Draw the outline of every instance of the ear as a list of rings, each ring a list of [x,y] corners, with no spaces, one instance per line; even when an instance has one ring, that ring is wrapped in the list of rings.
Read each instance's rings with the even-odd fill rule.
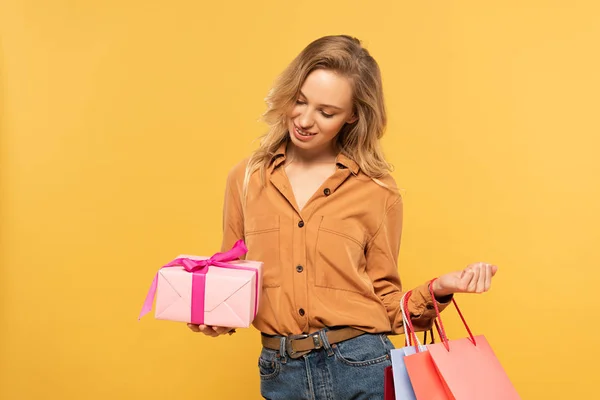
[[[358,119],[358,116],[356,114],[352,114],[352,115],[346,122],[346,123],[351,124],[355,123]]]

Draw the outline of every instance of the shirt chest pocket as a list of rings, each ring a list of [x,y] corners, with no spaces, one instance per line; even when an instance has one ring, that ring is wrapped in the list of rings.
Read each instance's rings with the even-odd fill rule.
[[[362,293],[368,291],[371,286],[368,277],[365,272],[365,253],[366,235],[359,225],[350,221],[342,220],[333,218],[323,217],[320,223],[316,244],[315,269],[315,282],[316,286]]]
[[[245,222],[245,240],[248,250],[246,255],[246,259],[251,260],[263,261],[263,287],[277,287],[281,286],[280,277],[280,220],[278,215],[266,215],[262,216],[248,218]]]

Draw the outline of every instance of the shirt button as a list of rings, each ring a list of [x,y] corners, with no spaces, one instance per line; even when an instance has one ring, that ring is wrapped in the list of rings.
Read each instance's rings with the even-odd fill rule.
[[[302,220],[298,222],[298,227],[302,228],[304,226],[304,222]]]
[[[329,188],[325,188],[324,190],[324,194],[325,196],[329,196],[331,192]]]
[[[303,271],[303,267],[302,265],[298,265],[296,268],[296,270],[299,274],[300,273]]]
[[[303,308],[300,308],[299,310],[299,314],[300,316],[304,316],[305,314],[305,312]]]

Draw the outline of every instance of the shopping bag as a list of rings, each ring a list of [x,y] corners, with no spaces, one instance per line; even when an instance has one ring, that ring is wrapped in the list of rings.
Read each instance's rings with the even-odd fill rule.
[[[384,369],[384,400],[396,400],[396,398],[394,390],[394,382],[393,377],[392,368],[393,367],[389,366]]]
[[[411,382],[405,361],[405,357],[417,354],[416,350],[414,346],[410,346],[392,350],[391,353],[392,368],[395,392],[395,396],[397,399],[408,400],[417,400],[413,386]],[[420,346],[421,352],[426,352],[427,350],[426,346]]]
[[[411,347],[407,347],[403,348],[404,355],[403,360],[405,367],[405,375],[401,366],[398,362],[398,372],[402,378],[408,376],[412,390],[412,394],[405,390],[404,398],[411,400],[456,400],[449,393],[436,369],[428,350],[428,346],[421,346],[416,336],[411,320],[406,312],[409,294],[404,301],[403,320],[404,318],[405,328],[409,333],[409,337],[412,337],[416,345]],[[397,398],[402,398],[398,396],[398,390],[396,393]],[[393,364],[393,368],[397,367]]]
[[[394,384],[394,390],[396,399],[409,400],[416,400],[415,394],[408,374],[404,360],[405,356],[416,354],[417,351],[415,346],[418,346],[421,351],[426,351],[426,347],[421,345],[407,320],[407,315],[406,310],[407,304],[412,292],[405,293],[400,302],[400,306],[402,315],[405,337],[405,346],[403,347],[391,350],[392,371]],[[413,347],[413,341],[416,343]]]
[[[459,400],[452,396],[438,372],[429,351],[422,351],[410,356],[405,357],[406,368],[417,400]]]
[[[431,360],[431,365],[436,369],[447,392],[457,400],[515,400],[521,399],[484,335],[474,336],[471,331],[454,298],[453,303],[470,337],[456,340],[448,340],[437,305],[434,301],[441,343],[428,345],[428,354]]]

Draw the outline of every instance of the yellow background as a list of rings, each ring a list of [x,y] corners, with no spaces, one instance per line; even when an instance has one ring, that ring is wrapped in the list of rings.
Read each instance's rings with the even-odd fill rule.
[[[362,39],[382,66],[390,121],[384,149],[396,168],[394,175],[405,190],[405,225],[400,270],[407,288],[480,259],[500,265],[491,293],[457,297],[474,331],[485,334],[524,399],[595,398],[599,353],[597,334],[599,258],[596,248],[600,218],[599,105],[600,81],[600,7],[596,1],[402,1],[296,1],[228,2],[109,0],[95,2],[8,0],[0,1],[1,66],[0,399],[259,399],[257,364],[260,337],[253,328],[217,340],[193,334],[184,325],[154,320],[151,314],[138,323],[137,315],[155,270],[180,253],[213,254],[220,246],[221,206],[226,173],[232,165],[248,154],[265,128],[258,120],[264,108],[263,100],[274,78],[309,41],[326,34],[348,33]],[[466,335],[451,308],[445,320],[454,338]]]

